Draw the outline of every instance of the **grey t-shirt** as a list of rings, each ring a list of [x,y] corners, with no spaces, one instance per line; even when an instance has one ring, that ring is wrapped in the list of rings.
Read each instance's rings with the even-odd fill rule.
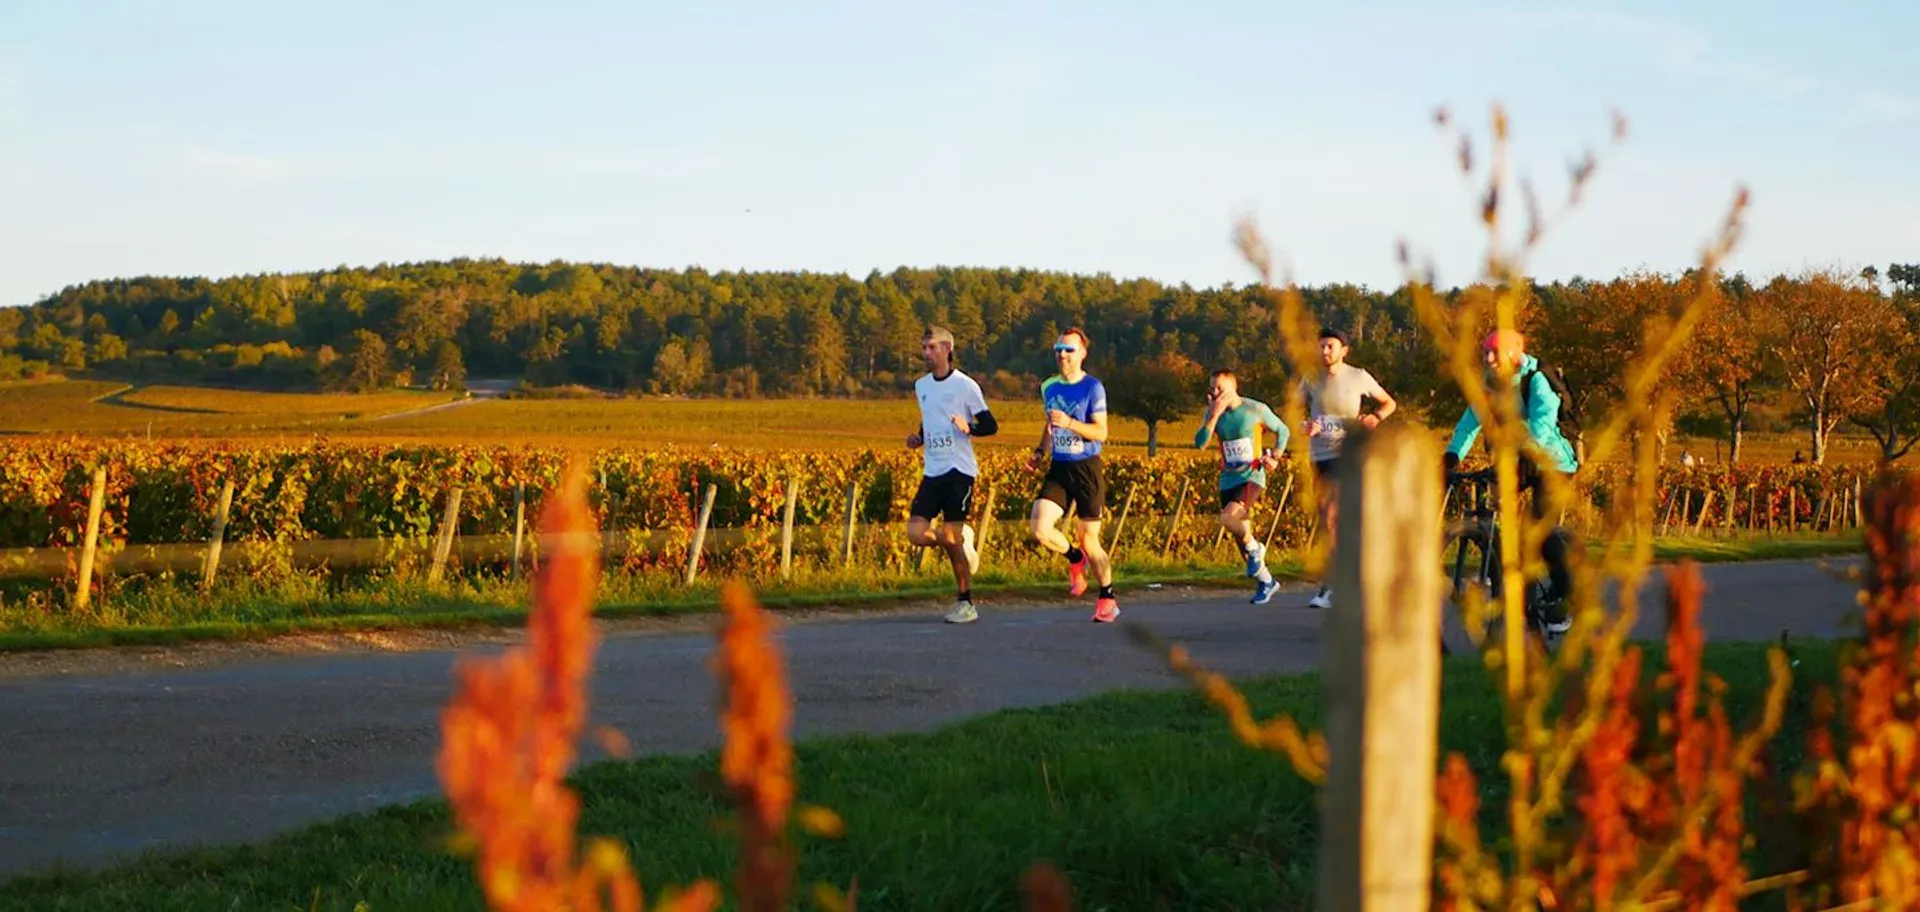
[[[1377,402],[1388,398],[1386,392],[1367,370],[1343,363],[1332,376],[1321,375],[1302,382],[1309,419],[1322,419],[1322,433],[1309,436],[1310,459],[1317,462],[1336,458],[1347,433],[1346,425],[1360,418],[1363,397],[1371,397]]]

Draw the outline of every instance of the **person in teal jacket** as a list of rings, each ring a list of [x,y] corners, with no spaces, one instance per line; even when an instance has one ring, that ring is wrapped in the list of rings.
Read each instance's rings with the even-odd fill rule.
[[[1287,425],[1265,403],[1239,395],[1236,376],[1228,369],[1214,371],[1208,392],[1206,417],[1195,435],[1195,448],[1206,448],[1211,440],[1220,451],[1219,485],[1221,509],[1219,521],[1235,538],[1246,560],[1246,573],[1258,582],[1251,604],[1263,604],[1270,600],[1279,586],[1264,563],[1265,548],[1253,535],[1250,519],[1252,509],[1266,487],[1266,470],[1278,463],[1274,453],[1283,450],[1291,436]],[[1263,445],[1262,429],[1273,432],[1272,446]]]
[[[1521,460],[1521,491],[1531,490],[1532,515],[1537,522],[1545,519],[1544,471],[1557,471],[1563,478],[1577,472],[1579,464],[1575,449],[1560,430],[1559,421],[1562,403],[1547,377],[1539,371],[1538,358],[1526,353],[1524,336],[1516,331],[1495,331],[1483,339],[1482,350],[1490,379],[1496,377],[1497,366],[1503,359],[1514,368],[1512,380],[1516,394],[1521,395],[1522,417],[1534,449]],[[1555,633],[1563,633],[1571,626],[1563,604],[1571,589],[1564,536],[1548,535],[1541,554],[1549,569],[1549,585],[1542,601],[1548,629]],[[1447,473],[1453,472],[1481,434],[1481,423],[1470,406],[1459,420],[1443,457]]]

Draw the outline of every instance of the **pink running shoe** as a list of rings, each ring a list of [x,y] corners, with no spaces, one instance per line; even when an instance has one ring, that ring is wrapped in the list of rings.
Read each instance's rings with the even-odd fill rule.
[[[1108,597],[1098,599],[1093,617],[1094,622],[1111,623],[1117,620],[1120,614],[1116,599]]]
[[[1069,565],[1069,578],[1070,582],[1069,593],[1070,597],[1078,597],[1086,591],[1087,585],[1085,572],[1087,560],[1083,557],[1081,561]]]

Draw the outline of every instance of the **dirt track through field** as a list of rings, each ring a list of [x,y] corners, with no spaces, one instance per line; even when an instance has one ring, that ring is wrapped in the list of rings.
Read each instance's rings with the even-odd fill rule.
[[[0,657],[15,672],[0,679],[0,878],[47,868],[56,861],[96,866],[148,848],[253,841],[315,821],[438,793],[433,768],[439,711],[449,695],[456,650],[441,650],[288,655],[243,649],[201,654],[193,667],[52,673],[16,657]],[[1115,626],[1089,623],[1090,601],[1004,604],[982,599],[982,621],[964,628],[941,624],[936,602],[882,614],[802,621],[781,630],[796,698],[796,735],[927,730],[985,711],[1069,700],[1116,688],[1178,688],[1180,682]],[[596,657],[591,721],[618,727],[639,753],[700,751],[717,745],[709,632],[684,625],[672,632],[611,632]],[[1295,585],[1264,606],[1248,606],[1244,593],[1171,589],[1122,594],[1126,615],[1187,646],[1198,662],[1235,677],[1312,668],[1319,663],[1321,612],[1305,607],[1310,591]],[[1854,585],[1834,579],[1814,561],[1708,566],[1707,633],[1714,641],[1850,635],[1845,616],[1857,609]],[[1640,636],[1660,634],[1657,571],[1644,589]],[[503,637],[467,648],[467,652],[495,652]]]

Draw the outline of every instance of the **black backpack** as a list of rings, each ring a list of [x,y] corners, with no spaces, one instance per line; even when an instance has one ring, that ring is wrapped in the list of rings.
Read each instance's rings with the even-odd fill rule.
[[[1530,405],[1529,401],[1533,374],[1540,374],[1546,377],[1550,387],[1561,401],[1558,417],[1558,425],[1562,435],[1571,443],[1576,443],[1582,438],[1583,424],[1580,412],[1561,368],[1537,362],[1535,367],[1521,377],[1523,418]]]

